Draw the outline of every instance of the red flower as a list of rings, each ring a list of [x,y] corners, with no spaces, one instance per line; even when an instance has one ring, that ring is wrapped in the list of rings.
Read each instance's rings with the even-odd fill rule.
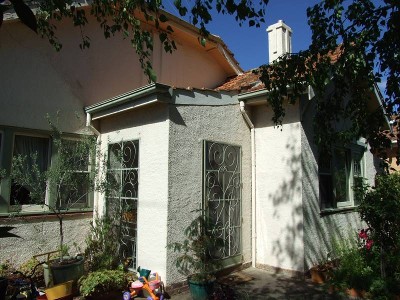
[[[367,250],[370,250],[373,244],[373,240],[372,239],[368,239],[366,242],[365,247]]]
[[[368,239],[368,235],[366,230],[362,229],[359,233],[359,235],[358,233],[359,238],[364,240]]]

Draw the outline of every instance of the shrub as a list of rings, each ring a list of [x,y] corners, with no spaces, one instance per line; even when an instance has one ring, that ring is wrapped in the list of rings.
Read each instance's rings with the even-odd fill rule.
[[[100,218],[96,217],[94,221],[91,224],[91,229],[86,239],[86,244],[85,255],[87,262],[89,271],[97,271],[103,269],[116,269],[119,263],[118,248],[118,243],[115,238],[114,228],[111,221],[108,217],[104,217]]]
[[[400,232],[398,229],[400,225],[400,173],[396,173],[380,175],[376,176],[376,186],[370,189],[364,187],[364,193],[360,201],[359,211],[361,218],[369,225],[369,233],[364,232],[363,240],[364,240],[363,254],[365,259],[375,275],[370,286],[370,292],[374,299],[390,299],[391,295],[400,293],[400,277],[396,275],[400,274],[400,256],[398,255],[400,248]]]
[[[119,270],[103,270],[92,272],[87,275],[80,278],[79,281],[80,291],[81,295],[86,297],[89,296],[101,295],[107,292],[125,289],[127,285],[127,281],[126,276],[123,270],[117,269]]]
[[[368,290],[372,282],[374,273],[372,268],[369,266],[364,254],[363,248],[359,248],[355,241],[347,241],[336,245],[335,250],[335,255],[338,259],[338,265],[333,269],[332,274],[331,283],[337,287],[342,289],[353,288],[360,290]]]

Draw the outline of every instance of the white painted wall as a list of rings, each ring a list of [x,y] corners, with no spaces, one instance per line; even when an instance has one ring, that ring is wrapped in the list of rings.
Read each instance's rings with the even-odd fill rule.
[[[282,130],[274,127],[271,120],[272,114],[271,109],[264,105],[254,107],[252,111],[255,128],[256,158],[256,233],[256,265],[262,267],[272,267],[300,271],[304,269],[303,263],[304,259],[302,191],[301,146],[301,126],[299,116],[298,106],[288,106]]]
[[[15,227],[10,232],[20,237],[0,238],[0,263],[8,260],[12,264],[17,267],[32,258],[32,256],[59,249],[60,238],[59,233],[59,223],[57,218],[46,215],[42,216],[29,217],[25,216],[18,216],[14,218],[0,220],[0,226],[10,226]],[[64,240],[64,244],[69,246],[70,255],[74,255],[85,249],[85,240],[90,230],[90,222],[92,218],[91,214],[82,213],[74,216],[66,216],[63,222]],[[40,257],[39,259],[45,259],[45,257]]]
[[[241,146],[242,153],[242,215],[243,219],[242,228],[242,247],[243,259],[245,263],[251,262],[251,170],[250,131],[242,117],[238,103],[233,105],[217,106],[197,106],[173,105],[169,106],[170,126],[169,141],[170,145],[169,158],[169,188],[168,227],[168,243],[180,241],[184,239],[183,231],[197,215],[193,210],[200,209],[202,205],[202,172],[203,140],[207,140]],[[185,277],[177,272],[175,265],[175,260],[178,254],[169,249],[167,258],[168,274],[166,285],[184,281]],[[211,101],[210,103],[219,101],[211,95],[203,95]],[[198,94],[195,99],[202,98]]]
[[[140,109],[111,117],[101,122],[102,142],[102,146],[105,150],[107,144],[116,142],[132,140],[139,140],[139,179],[138,212],[137,265],[150,270],[156,271],[161,275],[163,279],[166,277],[166,265],[167,219],[168,197],[168,141],[169,135],[168,131],[167,108],[163,105],[153,105],[150,107],[144,107]]]
[[[79,50],[80,33],[78,28],[74,28],[65,22],[57,24],[57,34],[63,46],[61,51],[56,53],[47,40],[40,37],[17,20],[4,22],[0,31],[0,58],[1,64],[0,80],[2,87],[0,91],[0,125],[4,125],[47,130],[48,125],[44,117],[47,112],[54,116],[59,109],[63,116],[62,123],[64,131],[75,132],[81,122],[72,122],[76,111],[84,121],[83,107],[121,94],[147,84],[148,80],[143,73],[134,50],[128,39],[123,40],[119,35],[106,40],[99,25],[89,17],[89,24],[85,29],[85,34],[90,36],[91,45],[89,49]],[[172,54],[166,53],[156,34],[154,40],[154,50],[152,58],[159,82],[180,87],[214,88],[231,75],[220,62],[200,45],[192,43],[175,35],[178,50]]]

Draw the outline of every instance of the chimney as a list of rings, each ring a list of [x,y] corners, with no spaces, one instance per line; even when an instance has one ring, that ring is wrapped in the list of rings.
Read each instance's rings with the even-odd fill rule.
[[[292,29],[281,20],[274,24],[269,26],[266,31],[268,32],[269,54],[269,63],[271,63],[279,57],[284,54],[292,52],[292,46],[291,41]]]

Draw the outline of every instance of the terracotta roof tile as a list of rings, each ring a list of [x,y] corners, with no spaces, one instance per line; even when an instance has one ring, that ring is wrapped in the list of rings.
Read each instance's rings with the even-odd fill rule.
[[[260,90],[265,88],[265,86],[259,79],[260,75],[253,73],[253,70],[250,70],[244,73],[227,79],[227,81],[221,85],[214,89],[220,91],[237,91],[241,93],[255,91]],[[335,63],[338,59],[343,50],[340,46],[335,49],[335,51],[329,52],[328,56],[330,57],[331,63]]]
[[[215,90],[220,91],[233,91],[244,92],[260,90],[265,88],[264,84],[260,81],[259,76],[258,74],[253,73],[253,69],[244,73],[228,79],[225,83],[215,89]]]

